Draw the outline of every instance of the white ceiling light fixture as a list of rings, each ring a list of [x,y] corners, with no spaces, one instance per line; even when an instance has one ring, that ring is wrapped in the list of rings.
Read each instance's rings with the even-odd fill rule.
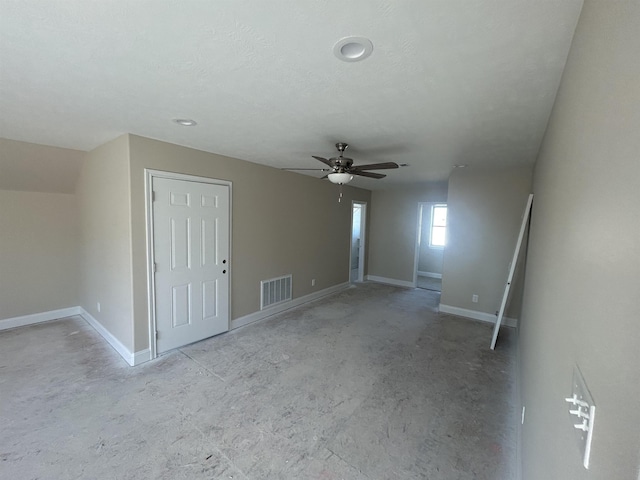
[[[363,60],[369,57],[373,50],[373,45],[371,41],[365,37],[349,36],[341,39],[334,45],[333,50],[335,56],[339,59],[346,62],[355,62]]]
[[[352,175],[348,173],[341,172],[337,172],[339,173],[332,173],[328,174],[328,178],[332,183],[341,185],[349,183],[353,178],[353,175]]]
[[[184,126],[196,126],[197,122],[193,119],[189,119],[177,118],[178,119],[173,119],[173,122],[179,125]]]

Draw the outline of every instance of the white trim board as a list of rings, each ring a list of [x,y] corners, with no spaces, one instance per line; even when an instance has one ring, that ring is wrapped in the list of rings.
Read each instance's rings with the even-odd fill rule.
[[[151,359],[150,350],[148,349],[138,352],[132,353],[115,337],[101,324],[83,308],[79,306],[66,308],[0,320],[0,331],[8,329],[32,325],[50,321],[57,320],[73,316],[80,316],[100,334],[120,355],[130,366],[138,365]]]
[[[120,355],[129,365],[133,366],[133,354],[112,334],[97,320],[83,308],[80,306],[80,314],[88,324],[92,326]]]
[[[439,304],[439,309],[440,312],[473,319],[495,324],[497,319],[496,315],[483,312],[466,309],[443,304]],[[516,318],[504,317],[504,326],[516,327],[518,321]]]
[[[345,282],[292,300],[285,303],[272,306],[232,320],[230,324],[230,330],[236,329],[290,309],[313,301],[318,299],[338,292],[353,287],[349,282]]]
[[[394,279],[390,278],[372,275],[366,275],[365,280],[386,284],[397,286],[415,288],[416,286],[414,282]]]
[[[97,320],[94,317],[81,307],[77,307],[80,311],[80,315],[93,327],[130,366],[135,366],[150,360],[151,358],[149,349],[148,349],[133,353],[126,347]]]
[[[13,328],[36,324],[72,316],[80,315],[80,307],[69,307],[61,309],[27,315],[0,320],[0,331]]]
[[[77,306],[58,310],[0,320],[0,330],[8,329],[50,321],[72,316],[80,316],[99,333],[108,344],[131,366],[135,366],[153,359],[150,348],[136,352],[132,352],[126,347],[96,319],[82,307]],[[295,299],[289,302],[249,314],[231,321],[230,330],[235,329],[263,319],[284,311],[313,301],[349,288],[355,288],[348,281]]]
[[[438,273],[422,271],[418,271],[417,274],[419,276],[441,279],[442,278],[442,274]]]

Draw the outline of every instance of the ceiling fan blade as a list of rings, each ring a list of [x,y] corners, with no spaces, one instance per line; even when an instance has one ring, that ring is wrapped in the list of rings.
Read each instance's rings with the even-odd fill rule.
[[[326,175],[325,175],[319,179],[327,179],[328,178],[328,174]]]
[[[387,162],[383,163],[372,164],[362,165],[356,165],[351,168],[358,170],[369,170],[390,169],[394,169],[399,168],[398,164],[394,162]]]
[[[315,156],[311,156],[314,158],[331,167],[333,166],[330,160],[326,159],[322,157]]]
[[[327,171],[331,171],[331,169],[323,168],[281,168],[281,170],[292,171],[302,170],[315,171],[321,171],[319,172]]]
[[[379,179],[386,177],[386,175],[372,172],[360,171],[351,169],[348,173],[355,175],[372,178]]]

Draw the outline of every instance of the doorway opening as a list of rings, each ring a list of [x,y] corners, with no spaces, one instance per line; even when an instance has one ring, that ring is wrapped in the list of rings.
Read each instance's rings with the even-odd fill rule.
[[[351,239],[350,251],[349,278],[349,282],[362,282],[364,278],[365,248],[366,212],[366,203],[353,201],[352,206]]]
[[[442,286],[442,270],[444,249],[446,245],[447,211],[447,204],[442,202],[419,202],[418,207],[416,248],[414,266],[414,282],[417,288],[441,292]]]

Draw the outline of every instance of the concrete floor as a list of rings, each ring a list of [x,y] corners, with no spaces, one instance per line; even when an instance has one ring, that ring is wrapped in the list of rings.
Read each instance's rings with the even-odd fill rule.
[[[294,309],[261,322],[179,349],[138,367],[128,367],[88,324],[76,317],[0,332],[0,478],[15,479],[398,479],[495,480],[515,478],[516,420],[514,410],[514,331],[504,330],[498,351],[488,350],[492,326],[435,312],[440,295],[435,292],[365,283],[323,300]]]
[[[442,287],[442,279],[438,278],[434,278],[421,276],[417,276],[417,287],[429,290],[433,290],[441,293]]]

